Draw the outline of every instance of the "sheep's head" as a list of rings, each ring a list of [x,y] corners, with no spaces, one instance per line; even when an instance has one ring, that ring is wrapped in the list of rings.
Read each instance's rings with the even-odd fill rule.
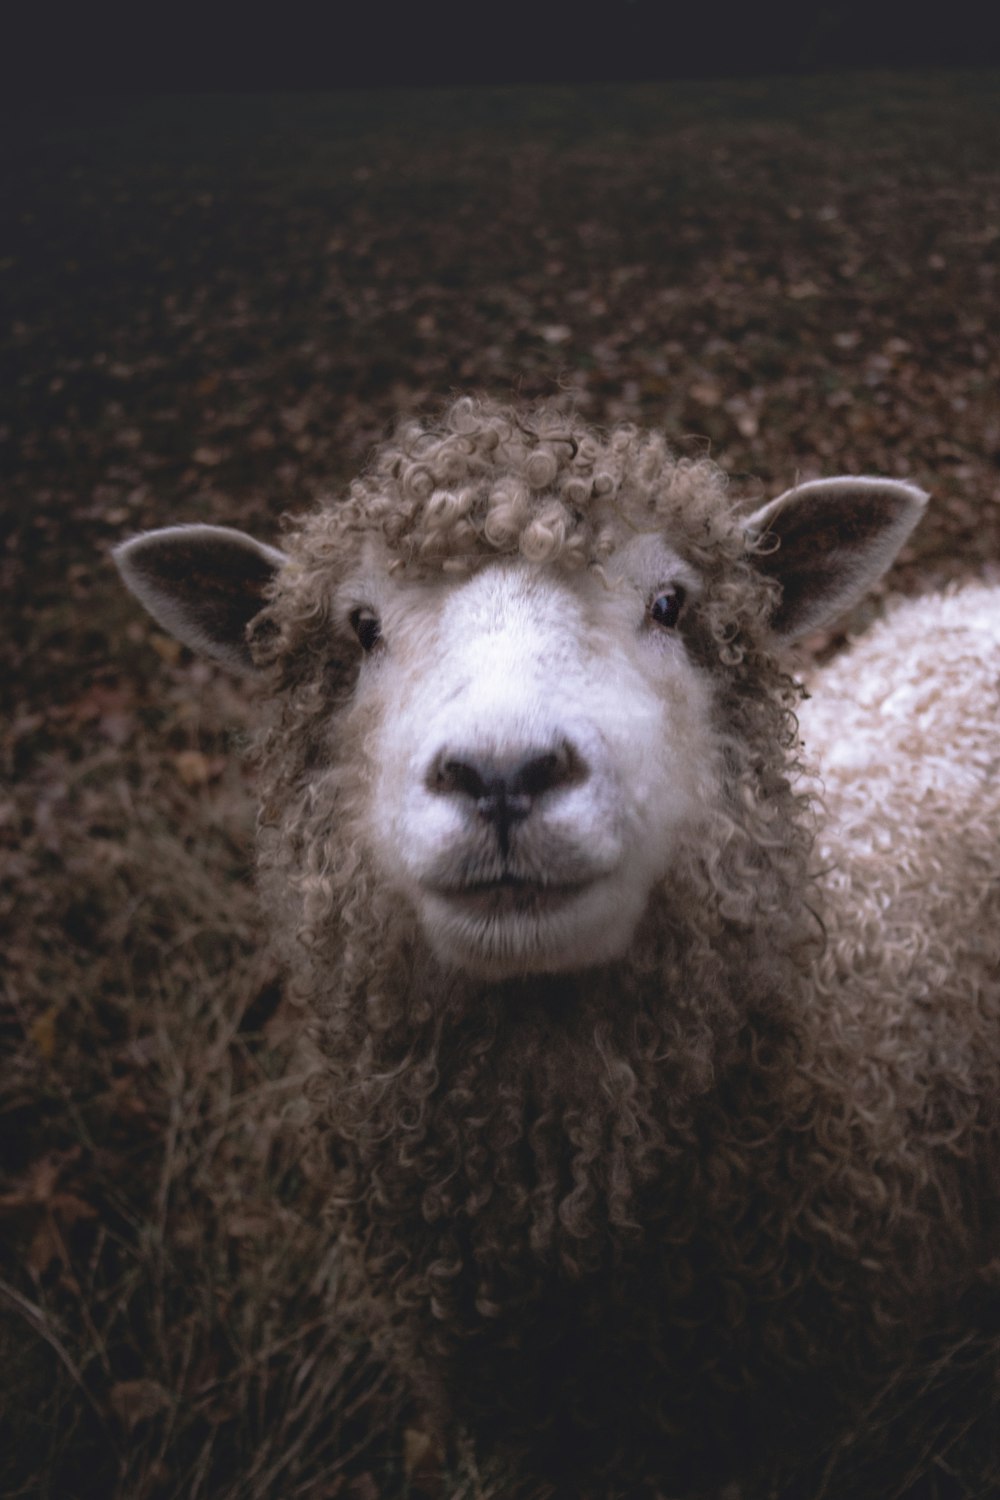
[[[767,839],[768,804],[788,795],[787,762],[792,745],[789,685],[775,662],[774,648],[841,612],[884,570],[918,518],[925,498],[915,487],[893,481],[836,479],[803,485],[747,517],[725,500],[723,478],[711,464],[677,462],[660,439],[620,428],[603,441],[574,421],[460,401],[440,429],[404,429],[342,503],[307,516],[283,553],[218,527],[171,528],[129,541],[115,554],[127,582],[165,627],[229,665],[261,671],[278,707],[266,740],[271,796],[298,852],[285,861],[303,893],[304,929],[359,901],[410,913],[442,967],[492,979],[594,968],[624,953],[651,899],[696,849],[752,824]]]
[[[459,581],[392,577],[384,553],[374,550],[340,588],[334,610],[358,634],[361,658],[353,696],[360,720],[373,726],[363,740],[373,765],[370,830],[381,881],[416,911],[432,947],[447,964],[493,976],[591,966],[621,954],[684,826],[696,820],[707,799],[713,744],[710,701],[702,675],[691,668],[682,643],[683,612],[697,604],[699,582],[695,571],[656,536],[632,537],[601,569],[565,573],[544,564],[500,559]],[[662,751],[667,742],[688,747],[665,777]]]

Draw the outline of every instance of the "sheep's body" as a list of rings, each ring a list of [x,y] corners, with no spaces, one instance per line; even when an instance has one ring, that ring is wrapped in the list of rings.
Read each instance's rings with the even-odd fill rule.
[[[1000,897],[996,830],[1000,822],[1000,761],[996,728],[1000,705],[1000,594],[991,588],[967,587],[948,596],[901,604],[846,655],[821,672],[799,718],[807,752],[821,770],[825,817],[818,848],[829,937],[821,971],[858,977],[888,1038],[907,1026],[938,1026],[947,1037],[955,1072],[933,1068],[940,1084],[959,1093],[965,1057],[965,1089],[970,1097],[993,1077],[1000,1033],[998,976]],[[837,999],[847,1002],[841,980]]]
[[[278,938],[318,1025],[330,1072],[324,1118],[339,1176],[340,1231],[371,1292],[372,1328],[446,1432],[465,1423],[480,1447],[570,1495],[706,1492],[724,1482],[787,1497],[987,1496],[1000,1485],[990,1413],[995,1394],[1000,1024],[1000,777],[995,756],[1000,602],[986,589],[904,607],[819,677],[801,716],[807,758],[819,763],[825,814],[797,758],[794,689],[773,648],[838,609],[885,566],[920,512],[919,493],[890,483],[836,481],[802,489],[741,520],[711,466],[676,464],[660,441],[621,431],[603,443],[579,425],[458,403],[439,432],[413,430],[385,449],[349,501],[306,518],[278,575],[257,641],[273,709],[262,735],[262,879]],[[149,607],[185,638],[236,661],[274,552],[197,527],[152,534],[124,548],[122,570]],[[247,604],[232,615],[242,568]],[[208,571],[223,581],[205,604]]]

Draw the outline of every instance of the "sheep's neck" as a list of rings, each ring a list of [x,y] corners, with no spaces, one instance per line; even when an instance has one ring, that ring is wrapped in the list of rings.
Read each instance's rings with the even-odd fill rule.
[[[696,989],[676,964],[644,984],[623,985],[619,972],[529,980],[489,987],[444,980],[432,995],[429,978],[417,984],[397,1022],[359,1037],[352,1062],[339,1053],[334,1132],[355,1142],[361,1175],[377,1170],[398,1215],[432,1223],[498,1220],[512,1236],[516,1225],[535,1258],[600,1261],[607,1251],[608,1235],[639,1221],[690,1218],[700,1195],[697,1177],[713,1138],[773,1137],[780,1121],[788,1128],[788,1083],[803,1045],[787,990],[750,993],[761,971],[749,951],[738,986]]]

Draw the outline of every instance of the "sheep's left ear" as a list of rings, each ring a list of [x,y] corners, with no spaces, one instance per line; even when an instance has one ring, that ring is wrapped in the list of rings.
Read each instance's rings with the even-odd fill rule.
[[[749,534],[764,545],[754,555],[755,566],[780,583],[782,592],[771,624],[776,637],[788,642],[825,626],[852,606],[888,568],[923,513],[928,496],[924,491],[906,482],[866,477],[840,477],[807,482],[790,490],[756,511],[746,523]]]
[[[287,560],[285,554],[235,529],[206,525],[183,525],[145,532],[117,546],[112,555],[127,586],[163,628],[193,649],[240,673],[254,670],[246,629],[267,602],[267,588]]]

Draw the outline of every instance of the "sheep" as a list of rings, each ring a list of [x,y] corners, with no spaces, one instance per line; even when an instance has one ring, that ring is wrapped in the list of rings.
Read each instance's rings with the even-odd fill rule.
[[[126,583],[164,628],[259,684],[259,875],[265,911],[325,1060],[318,1116],[336,1176],[332,1212],[345,1257],[365,1285],[371,1331],[445,1439],[468,1432],[480,1461],[503,1464],[509,1493],[631,1497],[709,1495],[886,1500],[1000,1494],[996,1425],[1000,1027],[1000,759],[995,728],[1000,680],[1000,595],[982,585],[903,604],[803,688],[787,648],[847,610],[886,569],[919,519],[928,496],[911,483],[867,477],[808,481],[753,510],[734,501],[711,461],[677,459],[661,435],[620,426],[602,436],[574,416],[463,398],[434,423],[404,423],[343,498],[297,520],[281,551],[223,527],[172,526],[127,540],[114,554]]]

